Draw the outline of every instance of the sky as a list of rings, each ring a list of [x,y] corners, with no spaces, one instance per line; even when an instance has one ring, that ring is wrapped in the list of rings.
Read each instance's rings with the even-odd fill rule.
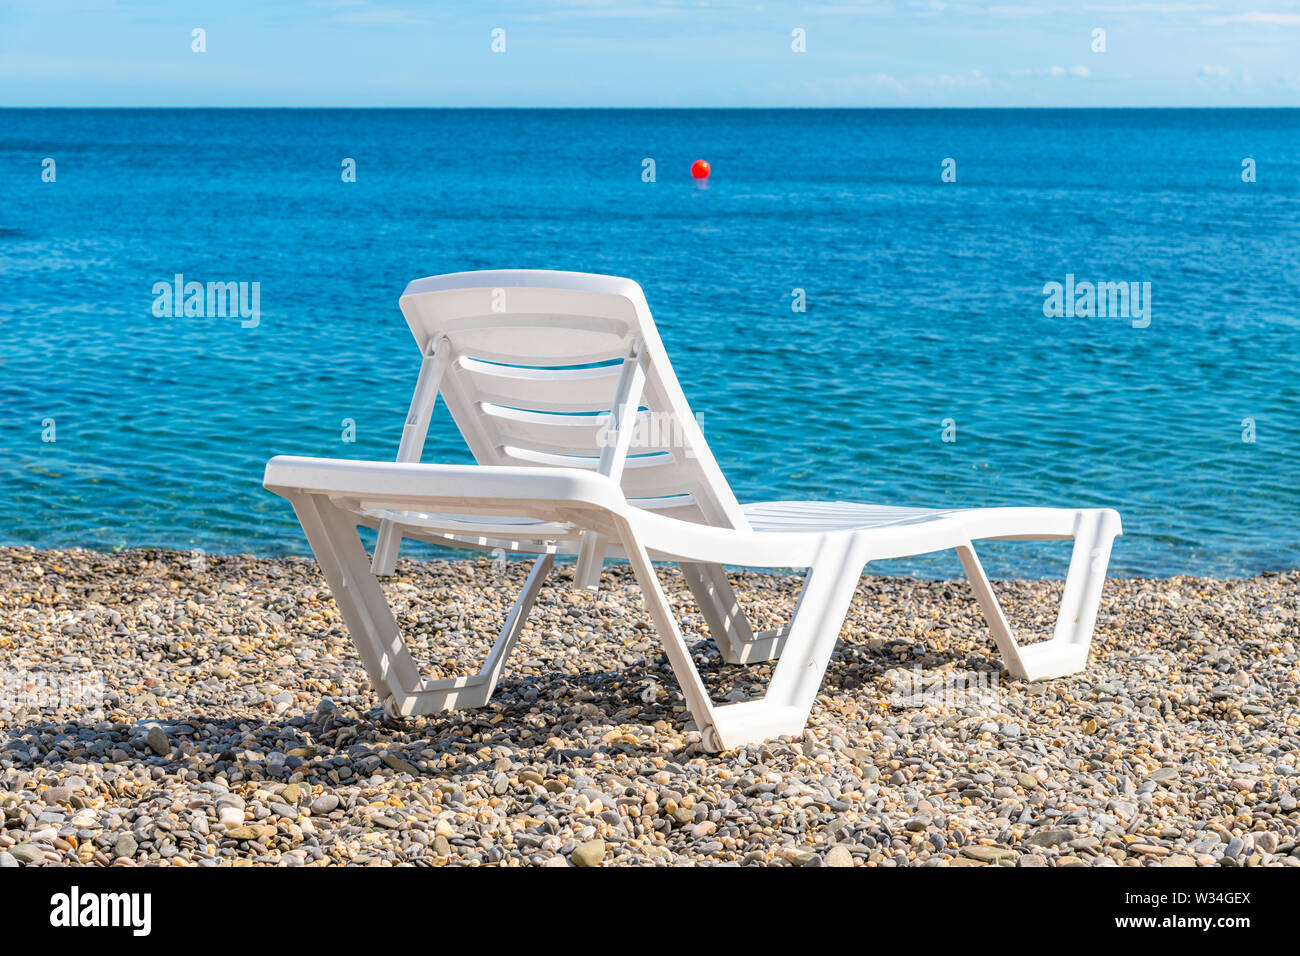
[[[1206,2],[887,0],[880,2],[779,3],[677,0],[535,0],[531,2],[412,2],[380,0],[223,0],[196,4],[173,0],[0,0],[0,106],[477,107],[941,107],[1300,106],[1300,3]],[[202,30],[203,52],[196,52],[195,30]]]

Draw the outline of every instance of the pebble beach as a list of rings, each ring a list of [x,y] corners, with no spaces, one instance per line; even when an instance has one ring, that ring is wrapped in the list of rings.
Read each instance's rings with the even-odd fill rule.
[[[718,754],[703,750],[627,568],[607,568],[601,591],[574,590],[569,567],[551,576],[488,707],[401,721],[385,718],[314,561],[143,550],[108,553],[0,548],[0,866],[622,865],[913,866],[1300,866],[1299,571],[1230,581],[1184,577],[1107,580],[1089,667],[1068,678],[1031,684],[1007,677],[966,583],[864,576],[805,734]],[[384,585],[413,651],[434,678],[476,672],[528,570],[522,562],[402,561]],[[761,692],[772,665],[724,665],[675,569],[660,571],[715,700],[737,700]],[[1060,582],[1014,581],[999,586],[1009,617],[1024,641],[1051,633]],[[760,628],[785,623],[800,582],[792,575],[737,573],[736,592]]]

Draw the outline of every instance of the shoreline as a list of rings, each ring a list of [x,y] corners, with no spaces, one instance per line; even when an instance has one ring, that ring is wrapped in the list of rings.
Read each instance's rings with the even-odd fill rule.
[[[0,637],[5,693],[0,702],[0,864],[193,865],[728,863],[787,865],[1299,865],[1300,700],[1297,696],[1300,570],[1242,578],[1110,578],[1105,585],[1090,665],[1081,675],[1033,685],[1007,678],[964,581],[864,576],[805,734],[715,756],[701,750],[627,568],[606,568],[606,586],[594,593],[565,587],[570,568],[552,577],[488,707],[393,723],[385,720],[314,561],[145,549],[115,552],[0,547]],[[446,677],[476,671],[526,571],[523,561],[498,569],[484,558],[406,562],[386,584],[417,657],[438,662],[425,676]],[[772,668],[722,666],[674,570],[661,576],[684,617],[714,699],[760,691]],[[1054,619],[1060,582],[1002,581],[1007,616],[1021,635],[1047,633]],[[780,625],[796,599],[797,576],[748,572],[734,575],[740,596],[762,627]],[[45,711],[18,700],[14,676],[22,677]],[[55,691],[79,688],[60,705]]]
[[[167,545],[138,545],[105,549],[84,546],[44,547],[22,544],[7,544],[0,540],[0,555],[13,552],[26,553],[36,557],[45,554],[68,556],[99,557],[139,554],[177,556],[184,561],[215,559],[259,561],[307,562],[315,567],[315,558],[311,553],[259,554],[248,551],[210,551],[200,548],[180,548]],[[1142,581],[1154,583],[1187,580],[1225,583],[1244,582],[1300,573],[1299,567],[1222,576],[1182,572],[1166,574],[1156,573],[1118,574],[1112,569],[1107,572],[1107,581]],[[492,561],[491,551],[444,548],[404,539],[401,556],[420,563],[473,564]],[[873,579],[924,582],[963,582],[967,579],[960,569],[949,577],[923,576],[871,570],[881,564],[899,564],[909,559],[894,558],[870,564],[862,575]],[[1069,554],[1063,554],[1060,573],[1052,576],[994,576],[987,565],[994,563],[986,547],[979,552],[991,581],[1037,583],[1049,583],[1063,576]],[[795,568],[742,568],[739,573],[762,577],[801,576],[803,570]],[[577,559],[572,555],[558,555],[555,560],[556,569],[572,568]],[[926,560],[952,553],[951,549],[911,557]],[[531,555],[511,553],[506,559],[511,562],[531,561]],[[606,565],[606,570],[626,567],[625,560],[613,565]],[[419,548],[437,548],[436,553],[424,554]],[[373,547],[373,538],[363,542],[368,552]],[[1005,542],[985,542],[986,546]],[[737,571],[735,566],[727,566],[729,571]]]

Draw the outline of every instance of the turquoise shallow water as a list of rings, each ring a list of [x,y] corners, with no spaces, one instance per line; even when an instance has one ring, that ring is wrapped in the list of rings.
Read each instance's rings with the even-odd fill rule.
[[[1125,522],[1111,565],[1115,573],[1236,575],[1300,566],[1300,110],[692,111],[0,110],[0,542],[47,546],[202,548],[211,552],[306,553],[288,504],[260,489],[263,462],[277,452],[385,459],[394,456],[419,357],[395,303],[407,280],[422,275],[478,268],[554,268],[628,275],[642,284],[706,436],[741,499],[833,498],[920,505],[1067,504],[1116,506]],[[196,280],[260,282],[259,324],[245,329],[237,318],[156,318],[153,285],[179,273]],[[1150,282],[1150,325],[1115,317],[1045,317],[1043,285],[1072,275],[1087,281]],[[992,572],[1033,577],[1061,570],[1061,546],[994,548]],[[425,460],[469,460],[449,419],[437,415]],[[956,561],[924,558],[885,566],[893,573],[955,574]],[[690,181],[689,163],[703,156],[715,170],[705,188]],[[357,160],[357,182],[341,182],[342,158]],[[940,182],[943,158],[956,159],[957,182]],[[643,158],[655,158],[657,182],[642,182]],[[1241,182],[1244,157],[1256,161],[1257,182]],[[41,181],[43,158],[56,160],[56,182]],[[794,288],[805,289],[807,312],[790,310]],[[956,442],[942,441],[943,419],[956,422]],[[343,442],[343,419],[355,421],[355,442]]]

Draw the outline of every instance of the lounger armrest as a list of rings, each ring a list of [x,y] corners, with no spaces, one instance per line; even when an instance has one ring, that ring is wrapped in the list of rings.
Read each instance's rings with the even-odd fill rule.
[[[270,491],[288,498],[301,493],[376,499],[417,499],[432,506],[438,502],[474,510],[477,503],[490,508],[492,503],[542,501],[591,506],[620,514],[628,509],[619,485],[607,477],[581,469],[382,462],[288,456],[277,456],[267,463],[263,485]]]

